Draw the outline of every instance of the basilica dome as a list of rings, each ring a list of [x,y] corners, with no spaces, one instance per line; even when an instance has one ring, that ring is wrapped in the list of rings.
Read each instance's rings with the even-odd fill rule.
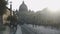
[[[23,2],[25,1],[23,1],[19,8],[19,11],[28,11],[28,9],[25,3]]]

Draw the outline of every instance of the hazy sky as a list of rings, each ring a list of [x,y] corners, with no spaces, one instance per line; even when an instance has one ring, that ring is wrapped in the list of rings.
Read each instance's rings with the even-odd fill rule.
[[[41,10],[47,7],[51,10],[59,10],[60,8],[60,0],[24,0],[24,1],[28,8],[29,9],[36,11]],[[21,4],[23,0],[9,0],[9,2],[12,1],[12,2],[13,7],[12,5],[14,11],[14,9],[19,9],[19,7]]]

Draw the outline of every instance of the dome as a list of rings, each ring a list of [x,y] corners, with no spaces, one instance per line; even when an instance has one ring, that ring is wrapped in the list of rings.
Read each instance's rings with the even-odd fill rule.
[[[24,4],[24,0],[23,2],[19,8],[19,11],[28,11],[28,9],[25,3]]]

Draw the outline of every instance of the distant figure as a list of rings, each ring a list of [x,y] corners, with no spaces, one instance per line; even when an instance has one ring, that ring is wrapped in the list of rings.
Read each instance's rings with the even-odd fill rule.
[[[14,22],[14,24],[10,24],[11,33],[14,34],[15,34],[17,30],[17,25],[19,25]]]

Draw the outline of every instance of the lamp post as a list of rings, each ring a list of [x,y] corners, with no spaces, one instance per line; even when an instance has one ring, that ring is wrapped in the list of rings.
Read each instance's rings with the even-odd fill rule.
[[[12,33],[13,31],[13,25],[11,25],[12,13],[12,1],[10,1],[10,34],[14,34]]]
[[[12,0],[10,3],[10,14],[12,17]]]

